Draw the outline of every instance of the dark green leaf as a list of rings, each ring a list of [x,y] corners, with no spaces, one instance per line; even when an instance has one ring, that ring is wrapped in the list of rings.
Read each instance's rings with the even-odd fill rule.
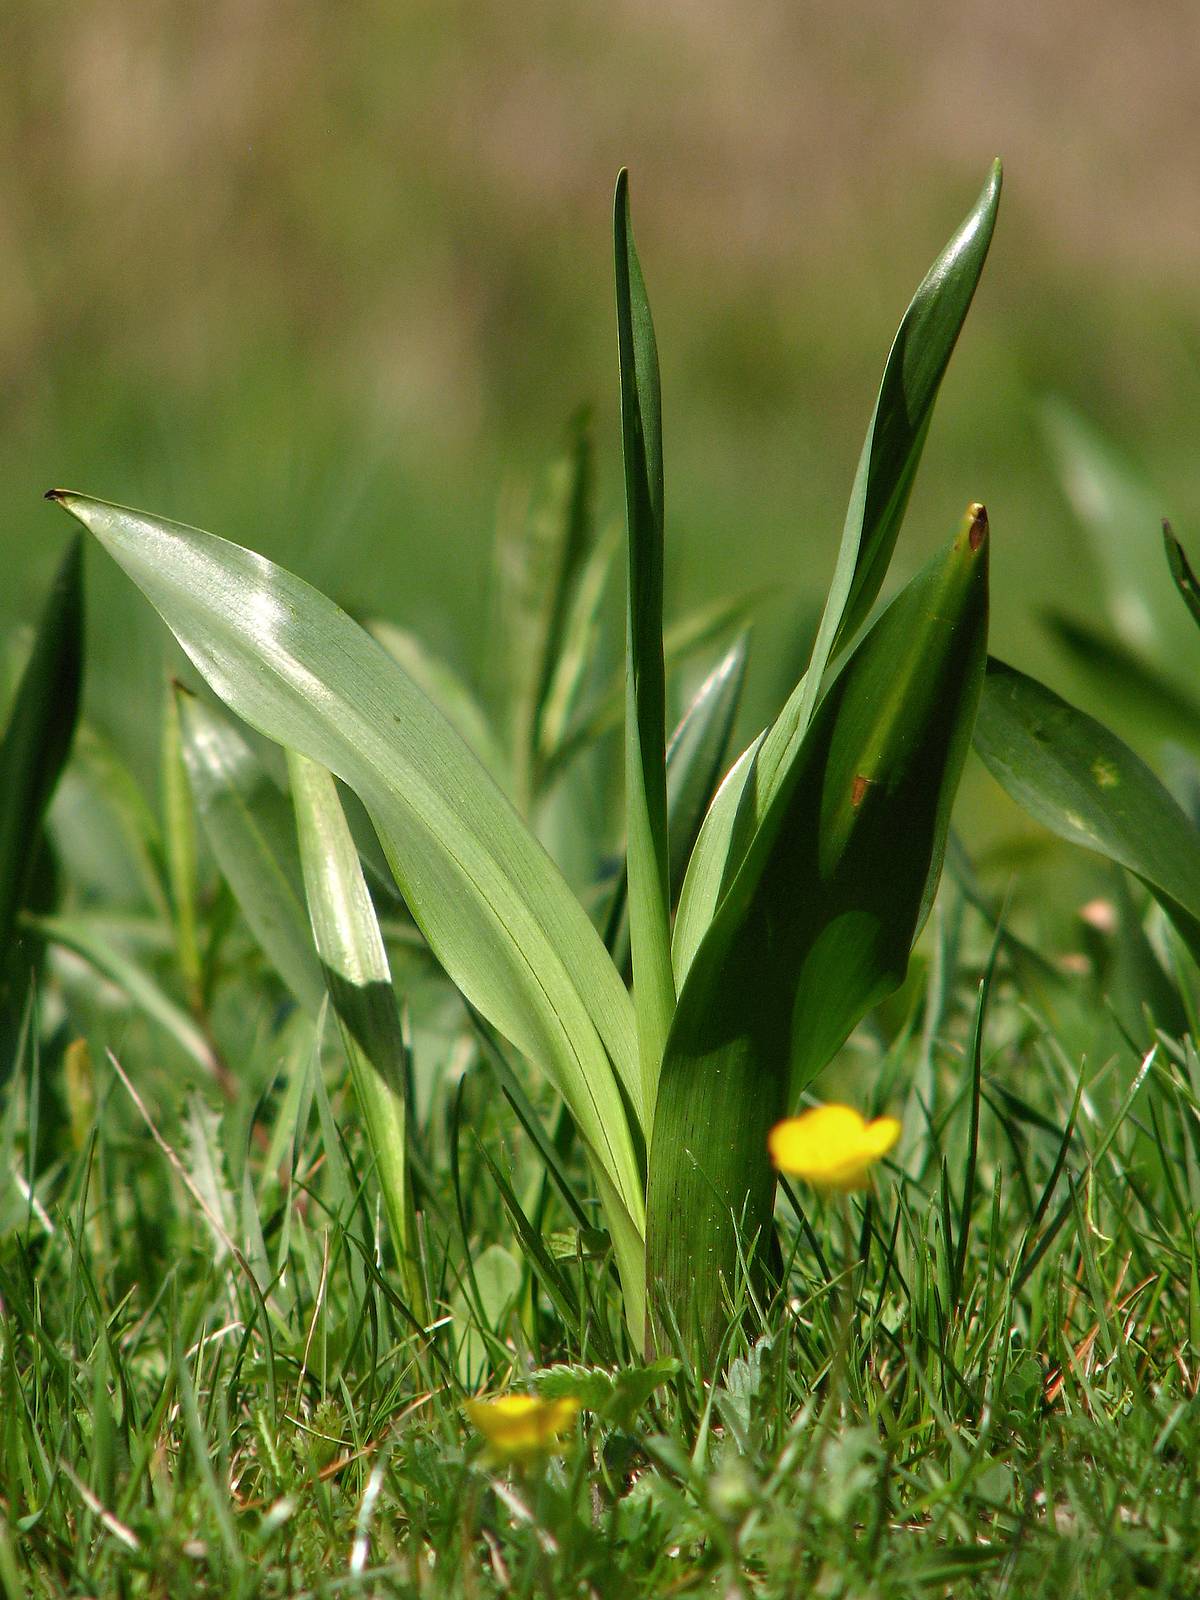
[[[1181,544],[1174,534],[1169,522],[1164,519],[1162,526],[1164,545],[1170,572],[1176,587],[1195,622],[1200,626],[1200,587]]]
[[[939,873],[952,800],[969,740],[983,671],[987,610],[987,520],[980,508],[955,541],[916,576],[874,625],[830,689],[687,973],[664,1063],[651,1152],[647,1231],[648,1276],[709,1359],[722,1332],[721,1282],[734,1286],[740,1228],[747,1249],[770,1227],[774,1181],[765,1150],[768,1130],[830,1057],[866,1010],[899,985]]]
[[[807,670],[758,748],[741,763],[719,793],[693,854],[675,932],[674,965],[680,983],[695,950],[804,737],[823,688],[826,669],[866,619],[883,585],[916,474],[940,385],[967,314],[987,256],[1000,197],[1002,169],[997,161],[974,207],[920,285],[896,333],[858,465],[832,582]]]
[[[627,521],[628,581],[626,623],[626,711],[625,764],[628,904],[634,992],[644,1104],[650,1122],[664,1046],[675,1004],[670,935],[665,740],[665,675],[662,628],[663,598],[663,477],[660,388],[656,342],[645,286],[631,231],[627,172],[618,175],[614,212],[616,295]]]
[[[42,822],[70,749],[78,715],[83,667],[83,599],[81,539],[73,538],[55,577],[41,617],[32,652],[17,689],[0,748],[0,1017],[17,1017],[25,1000],[24,964],[17,955],[17,916],[26,902],[42,847]]]
[[[1195,956],[1200,957],[1200,837],[1185,814],[1144,762],[1102,724],[1067,703],[1040,682],[995,659],[990,659],[975,731],[975,745],[985,764],[1014,800],[1042,824],[1061,837],[1100,853],[1136,874],[1161,903]]]

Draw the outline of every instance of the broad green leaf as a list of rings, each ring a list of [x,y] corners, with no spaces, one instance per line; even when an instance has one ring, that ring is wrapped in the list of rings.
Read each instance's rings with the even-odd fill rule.
[[[373,619],[367,623],[368,631],[398,663],[413,682],[443,714],[497,782],[507,778],[508,763],[493,734],[483,710],[471,689],[451,665],[433,652],[411,631],[384,620]]]
[[[647,1230],[648,1282],[657,1285],[685,1331],[711,1359],[722,1330],[721,1284],[734,1283],[740,1229],[747,1249],[769,1229],[775,1181],[765,1153],[767,1132],[838,1048],[867,1009],[899,986],[940,870],[951,805],[969,740],[983,672],[987,611],[987,516],[976,509],[958,537],[912,580],[872,627],[825,696],[687,973],[666,1053],[651,1151]]]
[[[978,284],[992,236],[1001,191],[1002,171],[997,160],[974,207],[923,280],[905,314],[891,348],[856,472],[834,574],[808,667],[752,760],[740,765],[741,781],[724,784],[692,855],[696,881],[684,895],[675,934],[675,969],[680,981],[756,829],[803,740],[822,690],[826,669],[865,621],[882,588],[915,478],[939,389]]]
[[[27,973],[18,950],[22,937],[16,921],[30,891],[42,843],[42,827],[45,813],[70,749],[78,713],[83,667],[83,597],[81,540],[73,539],[57,572],[45,604],[31,654],[17,688],[0,747],[0,1018],[16,1018],[24,1004]]]
[[[331,774],[304,757],[289,751],[289,775],[312,933],[329,997],[340,1032],[377,1173],[396,1256],[404,1270],[414,1316],[423,1321],[425,1312],[408,1169],[406,1123],[406,1045],[386,951],[355,846]]]
[[[642,1101],[631,1001],[598,935],[558,871],[467,747],[391,658],[326,597],[265,559],[209,534],[76,495],[55,496],[97,536],[160,611],[201,673],[237,714],[269,737],[328,768],[358,793],[368,809],[408,906],[435,955],[471,1003],[555,1082],[606,1184],[606,1201],[625,1215],[610,1222],[635,1328],[642,1265],[621,1241],[637,1237],[643,1225],[642,1177],[626,1107],[640,1117]]]
[[[990,771],[1020,807],[1057,835],[1106,856],[1140,878],[1166,911],[1194,957],[1200,961],[1200,836],[1182,809],[1141,759],[1102,724],[1069,704],[1040,682],[997,660],[990,659],[975,734],[975,746]]]
[[[631,228],[627,174],[623,169],[617,179],[614,209],[616,297],[627,530],[626,691],[625,770],[628,905],[634,993],[646,1121],[651,1124],[663,1048],[676,1002],[671,962],[665,752],[665,675],[662,626],[663,598],[664,495],[659,370],[653,322]]]
[[[292,806],[233,723],[189,692],[179,691],[179,711],[183,753],[198,815],[213,853],[249,927],[264,954],[309,1015],[315,1017],[324,998],[325,986],[310,934]]]
[[[1088,624],[1053,610],[1045,619],[1056,640],[1089,678],[1095,691],[1114,712],[1122,714],[1145,733],[1190,745],[1193,750],[1200,749],[1200,697],[1193,697],[1137,651]]]

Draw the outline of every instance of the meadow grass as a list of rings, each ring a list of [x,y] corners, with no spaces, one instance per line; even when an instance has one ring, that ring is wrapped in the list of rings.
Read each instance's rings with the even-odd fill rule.
[[[867,1196],[818,1198],[789,1186],[779,1205],[784,1289],[764,1301],[744,1285],[717,1368],[703,1373],[685,1361],[650,1393],[584,1410],[557,1458],[509,1468],[490,1463],[461,1409],[468,1392],[537,1389],[536,1375],[563,1363],[609,1371],[637,1359],[624,1343],[615,1275],[552,1195],[545,1224],[557,1293],[517,1253],[486,1149],[519,1192],[538,1186],[541,1158],[514,1126],[484,1058],[454,1049],[436,984],[417,1031],[414,1150],[431,1318],[418,1324],[402,1297],[339,1049],[293,1011],[235,928],[214,1027],[234,1072],[226,1095],[182,1085],[178,1052],[136,1016],[117,1024],[106,987],[67,965],[61,976],[94,1038],[114,1042],[111,1060],[40,1017],[4,1099],[3,1150],[0,1382],[0,1578],[6,1595],[228,1595],[1192,1595],[1200,1570],[1196,1517],[1198,1062],[1190,1045],[1140,1049],[1100,1007],[1094,980],[1041,969],[1017,937],[999,937],[989,978],[990,920],[950,888],[907,1008],[852,1040],[853,1070],[880,1103],[903,1104],[904,1139]],[[485,1265],[499,1251],[515,1268],[512,1292]]]

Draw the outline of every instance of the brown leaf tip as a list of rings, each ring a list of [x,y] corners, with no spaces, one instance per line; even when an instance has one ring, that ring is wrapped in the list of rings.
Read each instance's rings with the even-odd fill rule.
[[[989,527],[988,516],[986,508],[982,503],[973,503],[968,509],[968,514],[971,519],[968,535],[971,551],[977,552],[987,535]]]

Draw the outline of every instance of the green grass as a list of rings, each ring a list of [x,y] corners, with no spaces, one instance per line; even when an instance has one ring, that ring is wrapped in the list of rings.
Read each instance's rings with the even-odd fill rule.
[[[735,1320],[717,1373],[682,1368],[618,1427],[585,1411],[560,1460],[516,1474],[487,1465],[459,1409],[467,1388],[523,1386],[552,1363],[627,1363],[612,1269],[583,1255],[566,1213],[547,1220],[565,1278],[594,1309],[585,1334],[527,1276],[507,1311],[469,1263],[513,1244],[485,1149],[520,1189],[536,1182],[541,1163],[508,1115],[486,1064],[452,1048],[437,984],[417,1014],[415,1151],[433,1317],[416,1327],[403,1302],[339,1049],[295,1014],[234,928],[214,1028],[237,1075],[230,1095],[185,1090],[180,1064],[146,1022],[115,1015],[104,985],[65,963],[43,992],[42,1048],[26,1050],[6,1095],[0,1159],[17,1180],[1,1191],[0,1576],[6,1595],[354,1595],[1192,1595],[1199,1576],[1196,1220],[1200,1204],[1197,1058],[1162,1044],[1144,1072],[1086,978],[1027,981],[1024,948],[1001,942],[979,1035],[974,1029],[992,929],[951,887],[935,926],[928,977],[893,1039],[882,1021],[854,1038],[851,1073],[904,1112],[905,1140],[869,1200],[780,1202],[787,1291]],[[95,1055],[66,1044],[82,1017]],[[101,1051],[108,1039],[138,1098]]]

